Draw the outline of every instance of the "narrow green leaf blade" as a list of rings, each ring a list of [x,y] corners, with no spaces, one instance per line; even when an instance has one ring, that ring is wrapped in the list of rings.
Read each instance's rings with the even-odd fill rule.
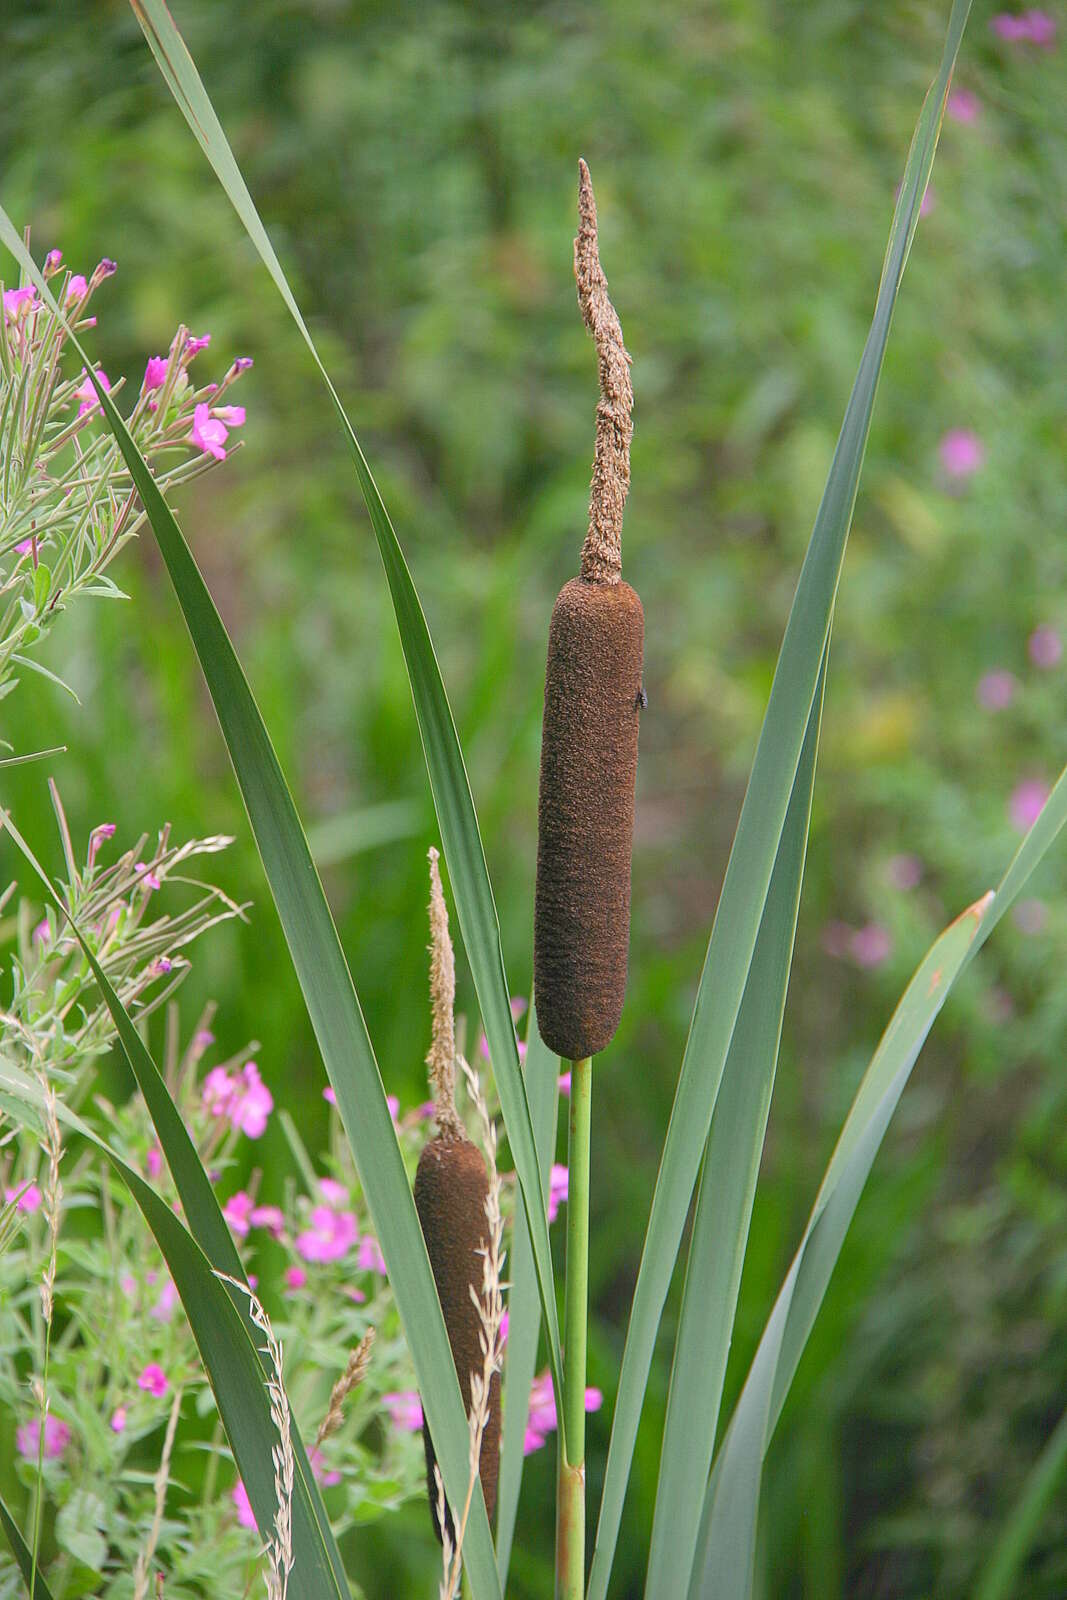
[[[388,1269],[450,1503],[463,1505],[469,1480],[467,1422],[438,1298],[384,1089],[356,992],[295,806],[261,716],[232,645],[187,544],[124,423],[73,334],[69,335],[86,368],[141,498],[169,572],[208,684],[272,893]],[[464,1551],[477,1600],[495,1600],[500,1591],[481,1482],[476,1479]],[[58,308],[5,212],[0,207],[0,237],[58,317]],[[508,1008],[512,1049],[518,1054]]]
[[[1055,1492],[1067,1474],[1067,1412],[1061,1418],[1025,1481],[1022,1491],[1003,1528],[974,1593],[974,1600],[1011,1600],[1022,1592],[1017,1579]]]
[[[559,1328],[547,1224],[536,1201],[539,1184],[531,1116],[519,1063],[496,911],[472,795],[457,734],[421,604],[387,511],[351,423],[300,312],[196,68],[163,0],[131,0],[131,4],[167,83],[293,317],[326,388],[350,448],[383,563],[403,649],[461,932],[475,985],[522,1200],[530,1230],[557,1402],[562,1418]]]
[[[26,1544],[14,1519],[1,1496],[0,1498],[0,1523],[24,1580],[28,1593],[33,1582],[33,1563],[32,1552]],[[52,1600],[51,1593],[43,1577],[38,1570],[33,1593],[41,1600]]]
[[[693,1560],[716,1433],[723,1386],[761,1156],[775,1078],[801,894],[827,666],[825,657],[746,988],[712,1119],[691,1240],[662,1445],[646,1592],[647,1600],[673,1600],[685,1591]]]
[[[589,1600],[605,1600],[652,1354],[754,951],[828,636],[892,316],[935,153],[948,89],[971,0],[954,0],[940,70],[919,115],[894,215],[874,313],[795,594],[709,942],[656,1183],[625,1345],[588,1592]]]
[[[737,1588],[738,1574],[751,1571],[763,1460],[871,1166],[924,1041],[958,978],[998,924],[1067,821],[1067,769],[1061,775],[1043,811],[1022,842],[997,889],[970,908],[938,938],[910,982],[860,1084],[816,1198],[809,1222],[763,1335],[709,1483],[689,1595],[749,1594],[749,1587]]]
[[[525,1435],[541,1324],[540,1303],[530,1237],[521,1208],[516,1208],[508,1268],[510,1282],[507,1354],[504,1375],[504,1418],[497,1500],[497,1561],[502,1589],[506,1586],[523,1472]],[[535,1024],[535,996],[530,1007],[524,1075],[533,1121],[544,1204],[547,1213],[549,1181],[557,1131],[559,1059],[548,1051]]]

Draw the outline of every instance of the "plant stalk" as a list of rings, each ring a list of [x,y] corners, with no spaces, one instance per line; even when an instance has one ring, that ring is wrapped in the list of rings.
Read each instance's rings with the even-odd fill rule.
[[[592,1057],[572,1062],[568,1149],[569,1183],[568,1191],[564,1320],[564,1414],[559,1436],[559,1462],[557,1496],[556,1600],[583,1600],[585,1589],[585,1408],[588,1291],[588,1240]]]

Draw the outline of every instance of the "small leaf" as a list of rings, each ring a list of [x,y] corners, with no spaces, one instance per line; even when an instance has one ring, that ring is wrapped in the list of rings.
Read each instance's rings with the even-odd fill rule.
[[[33,583],[35,609],[39,611],[43,609],[50,595],[52,586],[52,573],[50,568],[41,562],[35,569]]]

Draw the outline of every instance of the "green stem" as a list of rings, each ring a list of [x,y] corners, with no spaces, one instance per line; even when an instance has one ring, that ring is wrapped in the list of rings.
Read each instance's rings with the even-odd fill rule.
[[[585,1589],[585,1402],[588,1294],[588,1235],[592,1058],[572,1062],[568,1154],[569,1173],[564,1320],[564,1407],[559,1446],[556,1570],[556,1600],[583,1600]]]

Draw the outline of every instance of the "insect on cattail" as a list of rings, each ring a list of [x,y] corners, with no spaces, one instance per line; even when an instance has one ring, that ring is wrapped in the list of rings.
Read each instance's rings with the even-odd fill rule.
[[[427,1063],[438,1131],[421,1152],[414,1185],[414,1200],[429,1256],[466,1412],[471,1413],[471,1375],[483,1372],[482,1322],[476,1301],[483,1289],[483,1261],[490,1242],[486,1204],[489,1193],[489,1180],[484,1156],[469,1137],[455,1108],[454,959],[435,849],[431,851],[431,991],[433,1018],[432,1041]],[[495,1372],[490,1382],[488,1414],[480,1446],[479,1469],[488,1516],[493,1518],[498,1478],[500,1427],[500,1377]],[[438,1541],[442,1539],[434,1471],[436,1458],[428,1426],[423,1422],[429,1504]],[[457,1543],[451,1506],[445,1505],[446,1522],[452,1547]]]
[[[616,1032],[624,1001],[629,936],[630,886],[639,713],[646,700],[642,684],[644,610],[635,591],[621,579],[621,529],[630,472],[633,398],[629,359],[599,260],[595,203],[588,167],[581,161],[579,191],[579,231],[573,252],[579,304],[597,348],[600,385],[588,531],[582,550],[580,576],[566,584],[557,598],[549,629],[540,778],[534,936],[534,989],[540,1034],[553,1053],[576,1061],[602,1051]]]

